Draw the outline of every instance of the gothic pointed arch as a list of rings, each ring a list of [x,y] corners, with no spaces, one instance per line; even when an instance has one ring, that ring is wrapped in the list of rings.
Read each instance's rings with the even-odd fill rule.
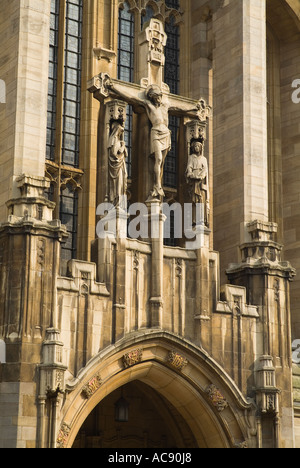
[[[152,388],[172,405],[188,425],[199,447],[206,448],[232,448],[244,445],[251,432],[251,418],[254,406],[244,398],[232,380],[217,363],[204,352],[190,343],[163,331],[132,337],[101,353],[90,361],[83,371],[72,381],[68,383],[66,400],[62,409],[58,445],[65,448],[71,448],[82,425],[88,416],[103,399],[117,389],[131,382],[138,381]]]

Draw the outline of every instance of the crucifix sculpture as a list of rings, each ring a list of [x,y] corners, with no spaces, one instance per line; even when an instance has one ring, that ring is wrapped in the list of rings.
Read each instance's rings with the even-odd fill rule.
[[[162,184],[164,163],[171,146],[171,133],[169,127],[169,115],[180,117],[185,126],[181,125],[180,134],[180,144],[181,152],[178,156],[180,170],[184,172],[183,165],[187,162],[191,149],[191,141],[199,139],[201,135],[205,136],[205,128],[210,112],[210,108],[203,99],[199,101],[172,94],[168,85],[163,82],[165,59],[164,51],[167,39],[163,23],[153,18],[139,36],[139,49],[138,72],[140,84],[130,83],[111,78],[108,73],[101,73],[92,79],[88,89],[101,104],[100,109],[98,176],[102,183],[98,187],[98,204],[106,200],[118,208],[118,198],[124,191],[120,184],[126,177],[121,180],[122,173],[118,171],[118,191],[112,192],[112,177],[109,159],[111,152],[114,129],[120,129],[116,142],[118,169],[120,159],[125,157],[124,142],[121,130],[125,125],[127,105],[131,105],[136,115],[133,130],[133,154],[134,172],[131,184],[131,191],[135,196],[135,201],[142,203],[146,200],[148,211],[147,220],[152,230],[144,240],[151,241],[151,281],[149,326],[160,328],[162,323],[164,288],[164,223],[167,217],[163,214],[162,203],[164,192]],[[120,235],[116,262],[121,267],[116,269],[118,278],[116,282],[116,298],[125,297],[124,274],[122,266],[126,264],[126,247]],[[124,330],[123,315],[125,305],[118,298],[115,305],[116,329]],[[99,263],[101,271],[106,271],[104,255],[110,255],[110,247],[103,247],[103,242],[99,249]],[[123,219],[123,212],[117,209],[117,216]],[[118,320],[121,324],[118,329]]]
[[[120,99],[136,108],[143,109],[147,115],[151,129],[150,133],[149,152],[148,156],[154,157],[154,180],[148,200],[157,199],[161,200],[164,196],[162,184],[164,163],[167,155],[171,148],[171,132],[169,128],[169,114],[205,121],[209,114],[209,107],[203,104],[204,100],[198,101],[170,94],[169,87],[163,81],[163,73],[165,62],[164,50],[167,38],[162,21],[152,19],[149,25],[141,34],[139,43],[140,47],[140,67],[141,73],[147,73],[147,78],[142,78],[140,85],[125,82],[111,78],[108,74],[102,73],[93,79],[88,91],[94,92],[94,97],[101,101],[107,98]]]

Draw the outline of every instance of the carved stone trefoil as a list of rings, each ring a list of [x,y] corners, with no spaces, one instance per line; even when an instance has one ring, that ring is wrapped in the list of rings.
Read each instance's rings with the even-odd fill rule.
[[[125,368],[128,368],[133,366],[141,362],[143,353],[141,349],[137,349],[125,354],[123,357],[123,364]]]
[[[168,357],[167,359],[169,364],[176,369],[180,371],[182,371],[186,366],[188,363],[187,359],[186,359],[181,355],[175,351],[172,350],[168,355]]]
[[[211,404],[220,412],[224,411],[228,406],[228,403],[226,399],[215,385],[211,384],[206,390],[207,394]]]
[[[89,399],[100,387],[102,383],[102,380],[100,374],[96,374],[85,386],[82,391],[82,395],[87,399]]]

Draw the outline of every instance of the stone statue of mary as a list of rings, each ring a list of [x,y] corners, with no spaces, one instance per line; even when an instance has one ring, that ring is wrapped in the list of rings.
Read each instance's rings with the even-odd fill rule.
[[[108,146],[109,177],[109,201],[115,205],[113,206],[120,206],[120,202],[126,194],[127,188],[127,178],[126,159],[128,154],[124,139],[124,128],[118,120],[112,123]]]

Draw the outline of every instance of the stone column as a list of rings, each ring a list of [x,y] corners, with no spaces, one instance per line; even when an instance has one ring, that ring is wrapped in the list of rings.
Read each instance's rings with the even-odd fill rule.
[[[267,105],[266,80],[266,0],[229,0],[213,15],[213,29],[215,40],[214,63],[214,181],[215,248],[221,252],[221,268],[223,272],[230,262],[239,260],[237,246],[249,240],[246,224],[255,220],[268,221],[268,171],[267,148]]]
[[[164,289],[163,280],[163,253],[164,249],[163,242],[164,224],[166,217],[162,212],[160,200],[153,200],[147,203],[149,211],[149,215],[151,222],[151,243],[152,247],[151,266],[151,289],[149,326],[152,328],[162,328],[163,300],[163,293]]]
[[[6,84],[6,102],[0,114],[1,125],[0,138],[0,221],[5,221],[7,217],[5,202],[9,199],[17,197],[19,193],[15,179],[22,174],[40,177],[44,177],[45,165],[48,82],[50,13],[50,0],[39,1],[33,0],[13,0],[2,5],[0,25],[1,48],[0,55],[0,75]]]

